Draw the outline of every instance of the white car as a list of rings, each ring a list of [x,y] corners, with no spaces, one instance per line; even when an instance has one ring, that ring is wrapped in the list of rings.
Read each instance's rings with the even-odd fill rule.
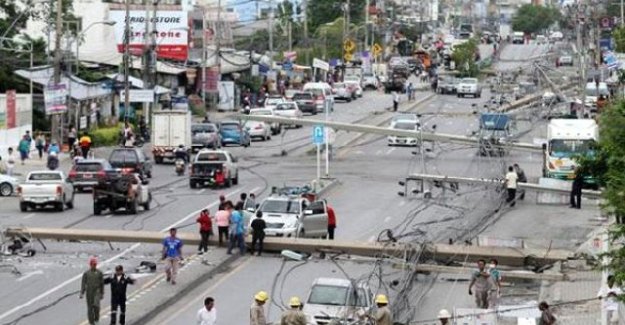
[[[249,115],[256,115],[273,116],[277,116],[274,111],[273,108],[254,108],[256,109],[251,109]],[[278,123],[270,123],[272,134],[273,135],[277,135],[281,133],[281,125]]]
[[[369,88],[374,89],[374,90],[378,88],[378,81],[376,77],[373,73],[365,73],[364,75],[363,73],[362,86],[365,90]]]
[[[391,126],[400,121],[404,121],[414,123],[418,125],[420,125],[420,121],[418,115],[414,113],[401,113],[394,115],[391,121]]]
[[[270,196],[263,201],[257,209],[262,212],[267,226],[264,233],[268,236],[291,237],[325,237],[327,234],[327,205],[322,201],[310,202],[306,199],[302,197],[281,195],[282,196]],[[250,218],[250,226],[254,218]]]
[[[354,92],[356,97],[362,97],[363,95],[363,90],[359,82],[355,81],[346,81],[344,82],[347,86],[352,88]]]
[[[271,128],[266,122],[260,121],[250,121],[245,122],[244,126],[247,130],[251,138],[259,138],[263,141],[271,140]]]
[[[264,107],[274,107],[278,104],[286,102],[286,99],[283,97],[279,95],[270,95],[265,99],[264,103]]]
[[[328,83],[322,82],[314,83],[310,82],[303,85],[302,91],[307,92],[311,92],[315,97],[314,101],[316,106],[317,112],[324,112],[326,104],[330,111],[333,111],[335,102],[331,87]]]
[[[464,97],[467,95],[471,95],[475,98],[481,97],[482,90],[477,78],[462,78],[457,87],[457,97]]]
[[[302,310],[306,316],[308,324],[328,324],[333,320],[345,320],[350,324],[373,311],[374,301],[374,295],[367,283],[363,281],[358,282],[340,278],[317,278],[314,281]]]
[[[334,96],[335,100],[339,99],[344,100],[348,102],[351,102],[353,98],[353,95],[351,90],[347,85],[346,83],[334,83],[332,89],[334,93]]]
[[[399,136],[389,135],[387,138],[388,142],[388,146],[418,146],[419,142],[417,138],[403,136]],[[415,131],[415,132],[419,131],[419,126],[418,122],[401,120],[391,124],[390,129],[394,130],[411,131]]]
[[[0,175],[0,196],[9,196],[13,194],[17,188],[18,186],[18,180],[15,178],[7,175],[1,174]]]
[[[293,102],[287,102],[276,105],[276,106],[274,110],[275,114],[278,116],[290,118],[301,118],[303,115],[302,111],[298,107],[297,103]],[[302,127],[299,125],[295,126],[298,127]]]
[[[42,208],[46,206],[54,206],[57,211],[63,211],[66,207],[71,209],[74,205],[74,188],[63,172],[57,171],[35,171],[29,173],[25,182],[18,187],[17,192],[19,197],[20,211],[25,212],[30,208]]]

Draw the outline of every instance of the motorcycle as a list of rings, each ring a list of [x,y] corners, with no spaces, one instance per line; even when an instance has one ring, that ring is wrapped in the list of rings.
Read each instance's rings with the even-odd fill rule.
[[[180,176],[184,175],[185,167],[186,169],[186,164],[184,160],[179,158],[175,160],[175,171],[178,176]]]

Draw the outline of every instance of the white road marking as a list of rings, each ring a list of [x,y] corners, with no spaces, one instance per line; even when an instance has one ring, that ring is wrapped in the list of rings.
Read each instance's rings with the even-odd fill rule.
[[[45,273],[41,270],[36,270],[38,271],[35,271],[27,273],[21,277],[16,280],[19,282],[20,282],[29,278],[35,275],[42,275]]]
[[[82,278],[82,273],[73,277],[50,289],[20,305],[17,306],[1,314],[0,315],[0,321],[22,309],[32,305],[37,302],[45,298],[68,285]],[[140,246],[141,246],[141,243],[136,243],[118,254],[100,263],[102,265],[108,264],[131,252]],[[205,208],[202,208],[191,213],[174,223],[162,229],[160,232],[164,232],[183,223],[189,219],[195,216]],[[210,209],[219,204],[219,201],[216,201],[205,207],[206,208]],[[237,189],[225,195],[227,196],[231,196],[243,190],[241,189]],[[261,188],[257,187],[251,190],[251,192],[255,192]]]
[[[34,215],[35,217],[35,213],[31,213],[23,217],[23,219],[29,219],[33,217]]]
[[[388,155],[394,151],[395,150],[397,149],[394,147],[390,148],[386,153],[386,155]]]
[[[385,223],[391,220],[391,217],[389,216],[385,218],[384,221]]]
[[[204,193],[206,189],[200,189],[202,190],[198,191],[198,194]]]

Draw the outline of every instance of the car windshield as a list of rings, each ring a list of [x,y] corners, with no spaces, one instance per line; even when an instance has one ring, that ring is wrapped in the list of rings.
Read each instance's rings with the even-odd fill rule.
[[[585,154],[594,155],[595,144],[595,140],[563,140],[555,139],[550,141],[550,155],[554,157],[561,158],[569,158],[578,155],[583,155]]]
[[[272,111],[268,109],[262,110],[263,109],[259,109],[257,110],[252,110],[250,111],[250,115],[272,115]]]
[[[224,153],[216,152],[204,153],[200,152],[197,156],[196,161],[200,162],[205,161],[203,162],[210,161],[226,161],[227,159],[226,155]]]
[[[237,124],[231,123],[229,124],[222,124],[221,127],[222,130],[231,130],[229,131],[235,130],[235,131],[239,129],[239,125]]]
[[[405,130],[414,130],[416,129],[416,125],[413,123],[397,123],[394,125],[394,129]]]
[[[476,84],[478,83],[477,79],[473,78],[466,78],[462,80],[463,83],[468,84]]]
[[[277,97],[271,97],[266,99],[266,105],[273,105],[284,102],[283,98],[281,97],[275,98]]]
[[[214,125],[210,124],[200,124],[196,125],[192,125],[191,130],[192,134],[203,133],[212,133],[216,132],[216,128]]]
[[[599,96],[598,95],[598,93],[597,88],[586,88],[585,90],[586,96],[595,97]]]
[[[137,157],[134,151],[128,150],[117,150],[112,152],[110,158],[109,157],[109,162],[135,162],[137,161]]]
[[[311,290],[309,298],[307,302],[309,304],[328,305],[341,306],[345,306],[347,301],[348,287],[333,286],[321,285],[315,285]]]
[[[75,167],[75,171],[80,172],[97,172],[101,170],[106,169],[103,165],[104,164],[94,162],[92,163],[83,163],[79,162]]]
[[[29,180],[32,181],[61,181],[62,179],[61,174],[57,173],[34,173],[29,176]]]
[[[345,84],[341,83],[335,83],[334,86],[334,88],[341,89],[341,88],[345,88]]]
[[[312,97],[314,96],[310,93],[296,93],[293,97],[294,100],[306,100],[314,98]]]
[[[299,214],[300,210],[299,201],[295,200],[265,200],[259,209],[264,213],[280,213]]]
[[[291,104],[280,104],[276,106],[276,110],[282,110],[280,111],[289,110],[294,110],[295,108],[295,106]]]

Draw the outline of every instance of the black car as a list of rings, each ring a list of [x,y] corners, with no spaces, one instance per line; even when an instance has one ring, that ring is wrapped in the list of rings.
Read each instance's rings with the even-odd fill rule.
[[[310,113],[313,115],[317,115],[317,110],[315,102],[315,95],[311,92],[298,92],[293,95],[293,101],[297,103],[299,109],[304,113]]]
[[[103,159],[84,159],[78,161],[69,172],[68,177],[69,182],[72,183],[76,191],[80,192],[86,188],[92,188],[97,185],[99,181],[110,173],[114,172],[113,168],[109,163],[109,162]]]
[[[151,179],[152,175],[152,164],[140,148],[130,147],[115,148],[110,155],[108,160],[112,167],[121,169],[124,174],[129,173],[137,173],[142,177],[146,176]]]

